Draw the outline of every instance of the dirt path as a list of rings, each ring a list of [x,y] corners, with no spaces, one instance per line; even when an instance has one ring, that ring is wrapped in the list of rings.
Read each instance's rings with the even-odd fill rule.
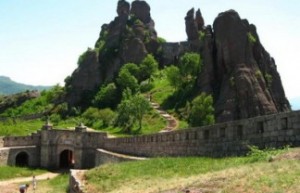
[[[0,181],[0,192],[3,193],[16,193],[18,192],[18,188],[21,183],[29,183],[31,186],[32,177],[19,177],[21,178],[17,178],[6,180]],[[59,173],[49,172],[39,175],[36,176],[36,180],[39,181],[44,180],[51,179],[59,175]],[[35,192],[31,189],[32,187],[30,186],[27,192],[28,193]]]
[[[160,132],[168,132],[174,130],[178,128],[178,122],[176,118],[169,114],[165,111],[160,108],[159,104],[155,103],[150,101],[151,106],[167,121],[167,126],[163,128]]]

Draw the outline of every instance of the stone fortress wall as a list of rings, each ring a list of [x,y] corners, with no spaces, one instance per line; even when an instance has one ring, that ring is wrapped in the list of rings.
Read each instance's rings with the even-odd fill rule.
[[[248,150],[248,145],[254,145],[260,148],[277,147],[281,147],[286,145],[295,146],[300,146],[300,111],[292,112],[276,114],[236,121],[217,124],[214,125],[175,131],[171,132],[124,138],[119,138],[107,139],[102,148],[114,152],[125,154],[150,157],[157,156],[211,156],[216,157],[236,155],[240,155],[245,154]]]
[[[218,157],[236,155],[244,155],[248,150],[248,145],[254,145],[261,148],[291,146],[300,146],[300,111],[293,111],[295,112],[282,113],[223,123],[196,128],[185,129],[168,132],[140,136],[119,138],[108,138],[106,133],[94,132],[89,132],[83,127],[76,128],[75,131],[65,130],[56,130],[47,127],[30,136],[22,137],[5,137],[3,140],[4,147],[0,148],[0,165],[6,164],[13,165],[16,163],[17,157],[22,152],[28,154],[28,165],[34,167],[39,166],[47,168],[58,168],[60,163],[60,155],[66,150],[72,153],[75,160],[74,168],[80,169],[85,168],[91,168],[107,162],[119,160],[131,160],[131,156],[149,157],[162,156],[209,156]],[[129,156],[124,158],[123,154]]]

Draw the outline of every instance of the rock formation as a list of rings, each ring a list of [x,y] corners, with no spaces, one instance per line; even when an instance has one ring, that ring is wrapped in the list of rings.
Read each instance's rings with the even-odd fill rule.
[[[113,80],[123,64],[130,62],[139,64],[148,53],[153,54],[160,62],[160,66],[178,63],[178,58],[186,52],[198,52],[201,56],[203,65],[202,70],[198,76],[196,85],[198,93],[205,92],[212,95],[214,99],[215,114],[217,122],[221,122],[246,118],[286,111],[290,111],[290,105],[286,98],[274,60],[264,48],[260,42],[255,26],[240,18],[236,11],[230,10],[219,14],[213,23],[213,27],[204,25],[204,20],[199,8],[195,13],[194,9],[189,10],[185,18],[186,30],[188,41],[175,43],[159,43],[150,12],[150,6],[144,1],[133,1],[131,5],[124,0],[119,0],[117,10],[118,15],[111,23],[103,25],[94,49],[88,50],[79,61],[79,66],[73,73],[66,83],[67,91],[67,101],[70,106],[82,105],[89,101],[102,84]]]
[[[118,0],[117,13],[118,15],[111,23],[102,25],[101,29],[100,36],[95,45],[95,49],[90,49],[82,55],[82,59],[79,60],[78,67],[66,81],[67,94],[66,97],[69,106],[88,106],[92,98],[101,85],[106,82],[110,82],[115,77],[122,65],[131,62],[137,64],[141,62],[148,53],[156,53],[159,46],[157,39],[157,35],[154,26],[154,22],[151,17],[150,10],[150,6],[144,1],[133,1],[131,7],[129,3],[124,0]]]

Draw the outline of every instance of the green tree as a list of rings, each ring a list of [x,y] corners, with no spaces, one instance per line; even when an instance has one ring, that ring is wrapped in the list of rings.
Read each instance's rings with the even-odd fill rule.
[[[201,126],[213,124],[215,121],[214,116],[213,99],[211,95],[207,95],[204,93],[200,93],[202,94],[198,96],[189,104],[188,111],[188,121],[191,127],[192,126]]]
[[[133,109],[132,114],[133,112],[133,115],[138,122],[138,129],[139,131],[142,127],[142,120],[144,116],[151,108],[151,107],[148,100],[143,96],[139,94],[137,94],[130,98],[130,102],[134,104],[133,106],[132,104]]]
[[[113,83],[109,83],[108,85],[102,86],[96,95],[93,101],[93,104],[100,108],[102,108],[111,107],[111,108],[115,107],[115,105],[117,101],[117,88],[115,84]]]
[[[126,89],[123,93],[123,98],[121,102],[118,107],[118,115],[116,120],[116,124],[121,127],[122,127],[124,132],[129,133],[130,133],[137,120],[138,123],[138,130],[142,130],[142,120],[144,116],[150,109],[151,108],[149,103],[146,98],[139,94],[132,95],[130,90]]]
[[[180,78],[180,73],[179,68],[173,65],[170,66],[165,69],[167,79],[172,87],[176,88],[174,89],[176,90],[180,88],[182,82]]]
[[[140,65],[140,70],[139,75],[140,73],[140,79],[138,80],[142,81],[148,79],[151,81],[151,77],[158,69],[158,63],[153,56],[154,55],[148,54],[143,60]]]
[[[120,84],[121,89],[124,90],[127,88],[131,90],[134,94],[135,93],[138,91],[139,85],[137,79],[127,70],[129,69],[121,69],[116,80],[118,84],[119,86]]]
[[[189,88],[193,88],[194,85],[198,75],[200,73],[201,67],[201,62],[200,55],[195,53],[185,53],[180,59],[178,67],[174,66],[173,65],[167,68],[166,69],[166,74],[167,78],[170,83],[175,89],[176,90],[192,90]]]
[[[121,69],[122,70],[128,70],[128,72],[136,78],[138,78],[140,69],[139,68],[136,64],[132,63],[127,63],[123,65]]]
[[[193,85],[197,77],[200,72],[201,68],[201,64],[200,55],[196,53],[185,53],[180,59],[179,65],[180,75],[181,75],[180,77],[183,82],[183,85],[187,86],[188,85]]]
[[[115,114],[110,108],[100,109],[92,107],[90,107],[82,114],[82,118],[84,118],[85,122],[86,125],[94,128],[96,129],[100,128],[97,126],[108,127],[113,122],[115,115]],[[99,121],[103,122],[99,124]]]
[[[133,116],[133,105],[130,100],[130,99],[132,96],[131,90],[127,88],[127,89],[124,90],[122,95],[123,95],[121,103],[118,105],[117,112],[118,113],[116,118],[115,123],[118,127],[119,125],[125,133],[130,133],[135,121],[134,117]]]
[[[102,120],[102,125],[103,127],[107,127],[112,124],[113,120],[115,119],[115,115],[114,110],[113,112],[110,108],[106,108],[104,109],[100,109],[99,112],[99,119]]]

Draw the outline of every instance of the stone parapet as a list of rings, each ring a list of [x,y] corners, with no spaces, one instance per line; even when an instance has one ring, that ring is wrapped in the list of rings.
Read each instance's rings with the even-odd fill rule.
[[[84,170],[70,170],[69,183],[69,193],[87,193],[84,189],[84,185],[82,181],[78,178],[78,173],[80,172],[84,172]]]

